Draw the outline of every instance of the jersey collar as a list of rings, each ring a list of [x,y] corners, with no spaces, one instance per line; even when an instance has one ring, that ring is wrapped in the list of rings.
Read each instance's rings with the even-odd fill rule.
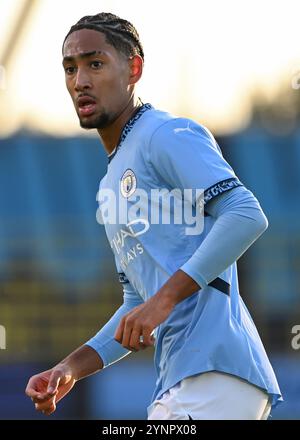
[[[108,163],[111,163],[110,162],[116,154],[119,149],[129,133],[132,129],[137,121],[144,113],[146,111],[153,108],[153,106],[149,103],[144,103],[137,111],[127,122],[123,128],[122,132],[121,133],[120,140],[118,144],[114,149],[108,156]]]

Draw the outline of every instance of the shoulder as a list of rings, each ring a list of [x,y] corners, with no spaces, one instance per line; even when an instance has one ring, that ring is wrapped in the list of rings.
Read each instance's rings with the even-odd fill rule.
[[[166,125],[167,125],[178,119],[177,117],[168,112],[163,111],[153,108],[144,114],[142,128],[144,135],[148,135],[149,140],[150,140],[154,133],[159,130]]]
[[[151,110],[145,113],[144,124],[146,126],[153,132],[158,132],[164,129],[169,130],[176,129],[185,129],[188,127],[190,127],[197,130],[205,135],[213,137],[208,129],[203,125],[189,118],[177,116],[169,112],[163,111],[158,109],[152,108]]]
[[[143,128],[144,134],[147,133],[149,142],[165,140],[167,138],[173,137],[180,141],[181,138],[199,138],[205,139],[213,144],[216,144],[214,137],[208,128],[201,124],[191,119],[183,117],[179,117],[167,112],[155,109],[150,110],[147,115],[144,121]]]
[[[170,113],[154,109],[147,113],[148,114],[143,128],[145,137],[149,152],[154,153],[156,149],[162,154],[162,150],[168,151],[170,148],[173,152],[175,149],[190,146],[192,149],[202,147],[202,148],[209,147],[209,149],[216,150],[220,153],[219,147],[214,137],[208,128],[201,124],[191,119],[187,118],[174,116]]]

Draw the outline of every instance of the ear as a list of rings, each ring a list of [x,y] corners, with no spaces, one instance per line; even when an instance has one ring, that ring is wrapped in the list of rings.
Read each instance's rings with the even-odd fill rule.
[[[133,85],[138,82],[142,75],[143,69],[143,61],[140,55],[135,55],[131,57],[130,56],[129,63],[130,72],[129,81],[129,85]]]

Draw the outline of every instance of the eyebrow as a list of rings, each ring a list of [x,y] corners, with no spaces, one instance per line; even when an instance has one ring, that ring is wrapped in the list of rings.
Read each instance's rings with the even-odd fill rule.
[[[99,54],[103,55],[105,53],[99,50],[98,51],[94,50],[95,51],[85,52],[80,53],[76,56],[66,56],[63,58],[63,62],[69,62],[73,61],[77,58],[83,59],[86,58],[93,56],[97,54]]]

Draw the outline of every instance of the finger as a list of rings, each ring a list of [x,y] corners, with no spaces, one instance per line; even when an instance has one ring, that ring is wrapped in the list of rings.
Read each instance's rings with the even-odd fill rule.
[[[31,397],[31,399],[34,403],[38,403],[38,404],[46,402],[53,398],[53,397],[57,395],[58,391],[56,391],[55,394],[43,393],[40,396],[36,397]]]
[[[152,334],[151,329],[150,327],[143,327],[142,337],[143,343],[146,347],[153,346],[155,341],[155,340]]]
[[[59,384],[62,378],[63,374],[60,370],[53,370],[53,371],[50,377],[48,385],[47,392],[49,395],[53,395],[57,393]]]
[[[54,402],[55,404],[55,397],[51,397],[50,399],[46,400],[43,402],[36,402],[35,405],[35,409],[41,411],[48,409],[51,405],[52,406]]]
[[[31,397],[35,398],[39,397],[41,393],[38,389],[38,386],[36,378],[33,376],[29,381],[27,385],[25,390],[25,394],[29,397]]]
[[[56,410],[56,406],[55,403],[47,410],[46,410],[42,412],[46,415],[50,415]]]
[[[130,349],[135,351],[139,351],[143,342],[141,342],[140,338],[141,332],[141,328],[133,328],[130,335],[129,346]]]
[[[116,341],[122,344],[123,334],[125,323],[125,315],[121,320],[117,329],[115,333],[114,337]]]
[[[54,399],[52,399],[47,402],[40,404],[35,404],[35,409],[38,411],[42,412],[46,414],[50,414],[55,411],[56,407],[56,405]]]
[[[25,394],[29,397],[33,398],[37,398],[39,397],[41,393],[35,390],[34,388],[27,386],[26,391],[25,389]]]
[[[48,390],[44,392],[39,392],[38,396],[35,396],[33,399],[33,401],[36,401],[37,403],[49,400],[52,397],[56,395],[57,395],[58,391],[59,390],[57,390],[53,392],[48,392]]]
[[[139,340],[139,346],[141,350],[143,350],[147,348],[147,347],[144,343],[143,337],[144,336],[140,335]]]
[[[127,318],[125,323],[122,340],[122,346],[128,349],[133,351],[137,351],[139,348],[138,344],[139,342],[139,338],[141,331],[140,327],[135,327],[134,329],[134,324],[130,318]]]

